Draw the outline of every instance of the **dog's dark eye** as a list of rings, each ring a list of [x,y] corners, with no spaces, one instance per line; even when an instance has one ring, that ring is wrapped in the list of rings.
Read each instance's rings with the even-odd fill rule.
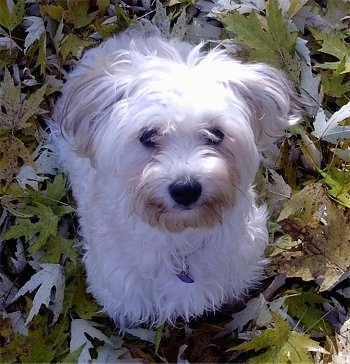
[[[152,148],[156,146],[156,141],[155,139],[159,133],[157,129],[148,129],[143,132],[139,138],[140,143],[146,147],[148,148]]]
[[[208,145],[219,145],[222,141],[224,138],[224,134],[220,129],[216,128],[211,128],[213,129],[208,130],[208,134],[206,136],[206,140]]]

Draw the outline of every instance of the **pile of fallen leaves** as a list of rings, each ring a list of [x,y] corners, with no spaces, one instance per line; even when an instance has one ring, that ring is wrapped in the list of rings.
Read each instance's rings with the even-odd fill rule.
[[[146,362],[276,362],[280,363],[319,362],[345,363],[350,353],[350,229],[349,218],[350,196],[350,4],[348,0],[197,0],[171,0],[166,4],[129,0],[125,2],[76,0],[39,1],[23,0],[0,0],[0,322],[0,362],[129,362],[137,359]],[[261,171],[256,179],[262,200],[268,201],[271,213],[269,225],[271,241],[266,253],[271,261],[260,289],[238,305],[187,323],[179,322],[176,328],[165,325],[153,331],[143,328],[129,330],[121,337],[85,291],[83,266],[80,261],[80,242],[76,227],[74,201],[66,184],[66,179],[52,150],[46,126],[56,96],[69,70],[80,57],[85,49],[126,28],[138,16],[149,16],[166,35],[181,36],[194,43],[203,38],[215,44],[219,42],[234,56],[247,61],[263,61],[282,69],[297,85],[305,113],[303,123],[291,129],[285,140],[266,151]]]

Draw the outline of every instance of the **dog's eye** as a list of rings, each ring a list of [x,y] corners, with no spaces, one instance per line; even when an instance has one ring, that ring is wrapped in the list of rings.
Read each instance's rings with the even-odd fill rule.
[[[159,133],[157,129],[148,129],[143,132],[139,138],[140,143],[146,147],[148,148],[152,148],[156,146],[156,142],[155,138],[159,135]]]
[[[213,129],[208,130],[208,134],[206,136],[206,141],[208,145],[219,145],[222,141],[224,138],[224,134],[220,129],[216,128],[211,128]]]

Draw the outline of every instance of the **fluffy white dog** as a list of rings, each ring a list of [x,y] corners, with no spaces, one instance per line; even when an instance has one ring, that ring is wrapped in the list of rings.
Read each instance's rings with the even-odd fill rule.
[[[89,290],[108,314],[122,327],[138,325],[142,323],[157,324],[167,321],[174,322],[179,315],[187,320],[204,312],[217,309],[226,301],[239,298],[246,289],[261,278],[264,263],[263,254],[268,238],[266,227],[267,212],[265,206],[256,206],[253,185],[260,159],[259,152],[299,118],[293,107],[295,96],[289,81],[277,70],[264,64],[243,64],[230,58],[224,51],[217,49],[204,53],[201,45],[195,47],[177,40],[163,40],[154,27],[147,35],[140,25],[132,28],[88,51],[72,72],[64,87],[53,117],[57,125],[52,128],[77,201],[85,252],[85,262]]]

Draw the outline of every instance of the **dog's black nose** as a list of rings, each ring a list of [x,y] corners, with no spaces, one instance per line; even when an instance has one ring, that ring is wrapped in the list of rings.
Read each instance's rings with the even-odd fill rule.
[[[201,194],[202,190],[201,184],[196,180],[190,177],[184,177],[186,178],[179,179],[169,185],[169,192],[174,201],[183,206],[187,207],[196,202],[199,198]]]

